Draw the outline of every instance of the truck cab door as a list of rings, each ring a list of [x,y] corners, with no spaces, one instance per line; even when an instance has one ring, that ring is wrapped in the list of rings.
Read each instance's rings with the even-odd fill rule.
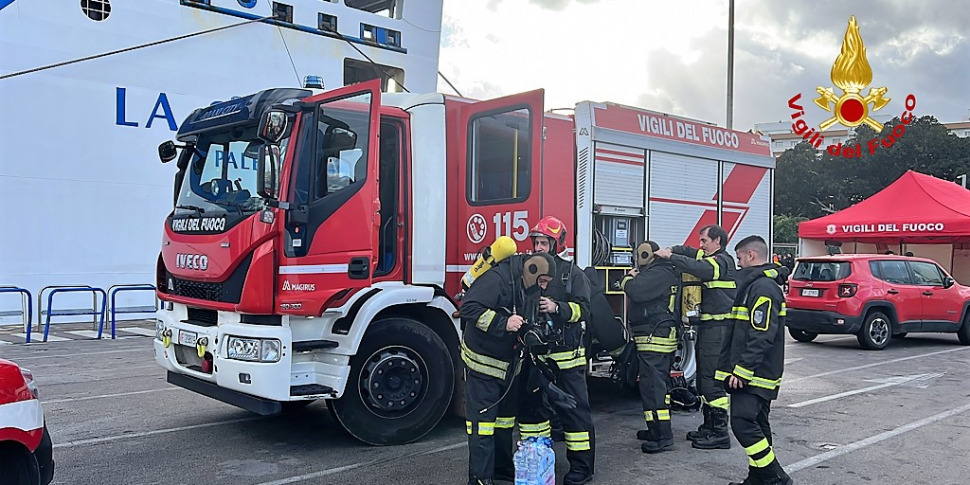
[[[380,81],[369,81],[328,92],[305,100],[297,142],[294,148],[288,193],[290,208],[286,214],[277,289],[279,312],[305,315],[320,315],[324,305],[339,293],[370,286],[377,255],[380,212],[378,172]]]
[[[510,236],[517,242],[520,251],[533,248],[528,240],[529,229],[540,217],[543,123],[544,117],[543,106],[544,90],[537,90],[501,98],[462,105],[459,116],[459,133],[458,180],[460,197],[457,211],[459,276],[464,269],[474,263],[477,253],[503,235]]]

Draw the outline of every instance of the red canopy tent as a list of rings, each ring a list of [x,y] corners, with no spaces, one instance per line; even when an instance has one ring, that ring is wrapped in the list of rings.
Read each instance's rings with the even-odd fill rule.
[[[904,243],[927,244],[970,242],[970,191],[954,183],[909,170],[886,188],[863,201],[841,211],[816,219],[799,223],[798,234],[801,239],[898,244]]]

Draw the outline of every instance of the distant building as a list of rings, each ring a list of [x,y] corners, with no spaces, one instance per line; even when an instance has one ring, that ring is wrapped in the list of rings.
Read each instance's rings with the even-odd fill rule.
[[[802,136],[794,133],[791,128],[791,122],[780,121],[776,122],[757,123],[754,127],[754,131],[770,138],[770,148],[773,155],[777,157],[803,140]],[[825,139],[819,150],[825,150],[829,145],[843,143],[855,134],[854,129],[843,127],[839,124],[839,128],[821,132]],[[957,122],[941,123],[952,133],[959,137],[970,137],[970,120]],[[873,117],[882,124],[891,120],[893,116],[885,115]]]

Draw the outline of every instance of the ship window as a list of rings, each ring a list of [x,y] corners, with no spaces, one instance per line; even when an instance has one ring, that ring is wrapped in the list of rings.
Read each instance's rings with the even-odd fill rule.
[[[484,115],[473,118],[469,124],[469,143],[467,156],[469,165],[467,184],[468,200],[471,204],[484,203],[492,204],[500,202],[507,203],[524,201],[529,196],[531,185],[531,161],[530,112],[524,108],[519,110]]]
[[[373,79],[381,79],[381,91],[389,93],[399,92],[403,92],[402,88],[404,81],[404,69],[346,58],[344,62],[344,85],[349,85]]]
[[[331,32],[337,32],[337,17],[333,15],[330,15],[322,13],[318,13],[318,29],[321,30]]]
[[[111,9],[109,0],[81,0],[81,9],[89,18],[95,21],[101,21],[107,19],[110,13]]]
[[[276,2],[272,2],[272,10],[274,18],[277,20],[288,23],[293,23],[293,6]]]
[[[374,13],[383,16],[391,18],[399,18],[401,1],[397,0],[345,0],[345,4],[349,7]]]

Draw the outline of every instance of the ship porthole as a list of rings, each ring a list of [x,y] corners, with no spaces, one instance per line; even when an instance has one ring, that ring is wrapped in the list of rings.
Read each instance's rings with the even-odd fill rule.
[[[107,19],[110,14],[111,8],[109,0],[81,0],[81,9],[89,18],[95,21],[101,21]]]

